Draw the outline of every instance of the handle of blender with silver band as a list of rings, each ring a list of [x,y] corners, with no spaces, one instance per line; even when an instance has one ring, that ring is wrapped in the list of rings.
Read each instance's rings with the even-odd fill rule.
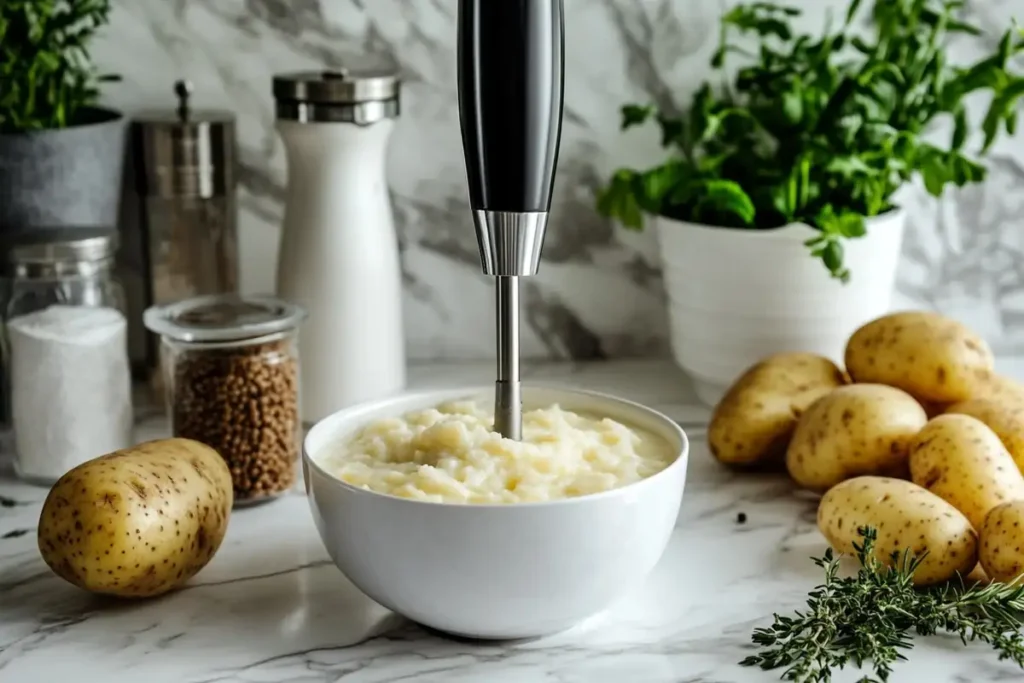
[[[545,234],[560,140],[563,99],[564,61],[564,17],[562,0],[460,0],[458,26],[458,83],[460,116],[471,203],[483,271],[496,277],[497,380],[495,387],[495,429],[508,438],[521,438],[521,405],[519,371],[519,320],[518,277],[537,273]]]
[[[471,201],[484,273],[499,276],[533,275],[537,270],[546,227],[559,148],[563,102],[564,48],[564,24],[562,0],[459,0],[458,55],[459,108]]]

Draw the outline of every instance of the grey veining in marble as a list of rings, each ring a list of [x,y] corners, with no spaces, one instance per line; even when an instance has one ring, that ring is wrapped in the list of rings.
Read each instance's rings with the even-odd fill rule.
[[[681,515],[665,555],[648,579],[606,612],[565,633],[536,641],[483,644],[448,640],[401,619],[361,595],[330,562],[320,542],[303,495],[299,491],[267,505],[234,511],[224,543],[213,561],[180,591],[152,601],[118,602],[93,598],[60,581],[44,565],[36,548],[35,528],[45,491],[15,483],[0,474],[0,681],[7,683],[398,683],[768,683],[778,676],[736,666],[750,651],[750,631],[769,622],[773,613],[800,608],[821,574],[808,558],[824,551],[825,541],[814,527],[814,500],[797,495],[783,478],[737,476],[714,463],[693,429],[693,446]],[[679,371],[665,361],[622,361],[593,365],[528,366],[525,380],[561,382],[622,395],[658,408],[687,425],[707,419]],[[908,662],[897,664],[892,683],[990,683],[1020,679],[1021,672],[981,646],[964,647],[954,638],[931,638],[917,644]],[[414,387],[462,386],[490,381],[490,364],[416,367],[410,381]],[[139,439],[158,436],[164,427],[159,418],[144,423]],[[1001,369],[1020,378],[1024,363],[1003,363]],[[836,677],[836,683],[850,683],[856,679],[852,672]]]
[[[125,80],[109,92],[110,102],[131,112],[147,106],[173,106],[172,81],[185,75],[197,83],[196,105],[230,107],[240,116],[242,287],[249,291],[271,291],[285,175],[282,149],[273,128],[270,75],[279,71],[334,66],[365,58],[399,68],[405,81],[403,115],[391,148],[390,179],[402,246],[411,355],[418,358],[490,357],[492,352],[492,284],[481,275],[469,214],[456,106],[454,49],[456,0],[115,0],[114,23],[95,52],[104,66],[122,73]],[[567,23],[566,104],[564,132],[553,212],[541,272],[525,289],[524,353],[537,357],[578,358],[665,353],[666,321],[653,234],[630,234],[595,215],[593,195],[616,165],[651,162],[658,155],[653,133],[618,134],[618,105],[627,101],[655,101],[665,107],[682,107],[706,73],[719,3],[699,0],[566,0]],[[934,202],[918,187],[907,188],[902,201],[912,212],[899,282],[898,305],[936,307],[975,325],[1001,349],[1024,347],[1024,234],[1019,219],[1024,185],[1024,144],[1014,139],[996,147],[989,182]],[[949,47],[954,59],[973,56],[1016,15],[1024,15],[1024,0],[970,0],[967,11],[988,33],[980,42],[961,41]],[[820,25],[827,7],[840,6],[839,0],[792,0],[805,9],[808,26]]]

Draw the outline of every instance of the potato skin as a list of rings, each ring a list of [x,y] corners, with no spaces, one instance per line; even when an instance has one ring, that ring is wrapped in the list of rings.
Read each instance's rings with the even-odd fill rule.
[[[986,399],[1004,403],[1009,402],[1017,404],[1024,404],[1024,385],[1013,379],[992,372],[983,376],[971,398]]]
[[[708,431],[708,442],[711,453],[722,463],[733,466],[759,465],[779,459],[784,453],[799,416],[807,407],[821,396],[846,383],[844,373],[829,359],[809,353],[784,353],[771,356],[756,364],[743,373],[730,388],[713,412]]]
[[[924,409],[928,419],[931,419],[946,412],[951,404],[945,403],[937,403],[925,401],[918,401]]]
[[[957,574],[966,575],[976,566],[978,557],[978,537],[967,518],[944,500],[911,482],[883,477],[863,476],[847,480],[830,489],[821,499],[817,515],[818,528],[837,552],[854,554],[853,544],[864,542],[857,532],[859,528],[870,526],[878,532],[873,556],[886,566],[892,566],[891,553],[909,550],[917,556],[927,553],[913,577],[914,585],[933,585],[947,581]]]
[[[822,492],[847,479],[861,475],[906,476],[908,451],[911,440],[927,422],[926,410],[908,394],[898,389],[882,385],[861,384],[838,388],[818,400],[801,416],[787,451],[786,462],[788,471],[796,483],[807,489]]]
[[[932,419],[916,436],[910,446],[910,468],[912,481],[936,494],[958,509],[980,530],[989,511],[1001,503],[1024,498],[1024,479],[1010,455],[996,434],[982,422],[971,416],[956,414],[945,414]]]
[[[54,572],[72,584],[91,592],[126,597],[147,597],[162,594],[183,584],[209,562],[223,541],[233,500],[232,478],[224,461],[214,450],[198,442],[179,438],[147,442],[91,460],[69,471],[53,486],[43,505],[38,528],[38,544],[44,560]]]
[[[946,413],[968,415],[981,421],[996,434],[1012,457],[1019,470],[1024,471],[1024,403],[987,398],[978,398],[954,404],[947,409]]]
[[[1024,576],[1024,499],[1004,503],[992,509],[987,516],[981,531],[980,556],[981,562],[986,572],[993,580],[1001,582],[1012,582]]]
[[[963,579],[966,585],[979,584],[988,584],[992,583],[992,579],[987,574],[984,569],[983,565],[979,562],[970,573],[963,577]],[[979,540],[979,557],[980,555],[980,542]]]
[[[1001,405],[1011,405],[1015,407],[1024,407],[1024,385],[1012,379],[990,372],[979,375],[970,398],[965,401],[922,403],[931,418],[946,412],[963,412],[950,410],[957,404],[977,400],[993,401]]]
[[[851,336],[845,349],[845,365],[854,382],[884,384],[900,388],[924,403],[949,403],[969,399],[981,389],[983,380],[993,371],[994,357],[986,341],[960,323],[933,312],[918,311],[889,314],[866,324]]]

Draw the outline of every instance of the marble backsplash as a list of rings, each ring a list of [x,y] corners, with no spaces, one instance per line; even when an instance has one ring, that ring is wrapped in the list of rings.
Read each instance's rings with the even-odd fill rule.
[[[389,172],[403,255],[409,352],[415,358],[491,357],[493,350],[493,283],[481,274],[468,205],[456,103],[455,44],[456,0],[115,0],[114,22],[94,52],[103,67],[120,73],[124,80],[107,91],[109,102],[130,113],[144,108],[173,107],[172,83],[182,77],[194,81],[196,107],[230,108],[238,115],[241,165],[240,208],[241,287],[248,292],[272,292],[286,169],[281,145],[275,133],[270,81],[272,73],[340,65],[366,59],[395,66],[403,74],[403,113],[392,141]],[[615,166],[649,161],[658,155],[654,132],[619,135],[619,105],[627,101],[684,104],[706,74],[720,3],[703,0],[565,0],[567,58],[564,130],[552,218],[540,274],[524,283],[523,353],[532,357],[583,358],[667,354],[667,325],[653,233],[632,234],[595,215],[593,196]],[[991,158],[989,181],[933,201],[918,187],[907,187],[901,203],[910,210],[910,223],[900,272],[897,305],[936,308],[958,317],[983,332],[1001,352],[1024,348],[1024,138],[1002,141]],[[1024,17],[1024,0],[968,0],[968,17],[986,31],[986,38],[949,46],[953,58],[969,58],[990,47],[1015,14]],[[819,26],[828,8],[846,4],[833,0],[789,0],[805,9],[804,21]]]

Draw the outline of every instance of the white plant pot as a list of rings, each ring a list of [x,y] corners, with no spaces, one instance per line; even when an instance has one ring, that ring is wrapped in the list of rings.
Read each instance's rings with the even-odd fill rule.
[[[841,364],[846,340],[857,327],[889,311],[906,216],[898,210],[868,220],[866,236],[844,241],[845,263],[852,275],[847,285],[831,277],[819,259],[812,257],[803,242],[819,233],[805,224],[795,224],[772,230],[743,230],[705,226],[657,217],[656,224],[660,245],[669,311],[672,351],[677,364],[693,379],[698,396],[707,405],[716,405],[730,384],[747,368],[770,354],[786,351],[803,351],[821,354]]]

